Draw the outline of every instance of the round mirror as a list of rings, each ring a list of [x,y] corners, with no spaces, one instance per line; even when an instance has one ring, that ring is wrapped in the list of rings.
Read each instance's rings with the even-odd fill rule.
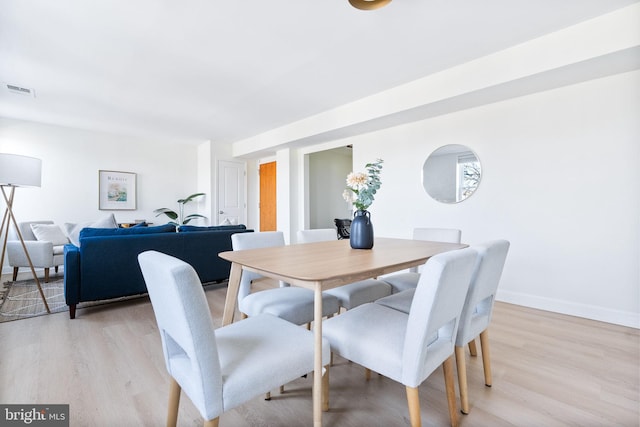
[[[451,144],[436,149],[427,159],[424,163],[422,173],[422,183],[425,190],[433,199],[445,203],[458,203],[470,197],[478,188],[481,178],[481,164],[476,154],[469,148],[463,145]]]

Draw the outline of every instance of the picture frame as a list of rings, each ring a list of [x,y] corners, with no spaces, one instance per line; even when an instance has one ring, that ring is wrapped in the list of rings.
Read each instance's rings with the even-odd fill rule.
[[[135,173],[118,171],[103,170],[99,170],[99,210],[136,210],[137,191],[136,182],[137,177]]]

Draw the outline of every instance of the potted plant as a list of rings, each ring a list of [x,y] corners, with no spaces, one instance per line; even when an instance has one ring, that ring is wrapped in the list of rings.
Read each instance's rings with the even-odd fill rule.
[[[158,216],[164,214],[172,220],[168,223],[176,225],[179,230],[179,226],[188,224],[192,220],[198,218],[206,218],[205,216],[198,214],[190,214],[184,217],[184,205],[198,197],[205,195],[205,193],[195,193],[183,199],[179,199],[177,202],[179,206],[179,210],[180,211],[176,212],[168,208],[160,208],[153,211]]]
[[[374,244],[374,238],[373,227],[368,209],[373,202],[377,192],[381,187],[380,172],[381,174],[383,159],[378,159],[373,163],[366,163],[367,173],[363,172],[353,172],[349,173],[346,180],[347,186],[343,193],[344,199],[356,208],[350,230],[350,244],[353,249],[371,249]]]

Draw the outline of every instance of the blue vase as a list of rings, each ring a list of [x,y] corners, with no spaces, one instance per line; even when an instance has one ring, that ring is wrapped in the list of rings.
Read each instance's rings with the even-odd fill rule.
[[[374,244],[374,238],[373,227],[370,216],[370,212],[366,210],[357,210],[354,214],[354,218],[351,224],[350,235],[350,244],[353,249],[371,249]]]

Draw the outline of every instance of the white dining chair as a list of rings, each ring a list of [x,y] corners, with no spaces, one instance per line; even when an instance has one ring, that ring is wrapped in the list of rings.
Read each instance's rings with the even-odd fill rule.
[[[461,402],[461,411],[465,414],[469,414],[469,406],[466,367],[466,361],[464,347],[468,346],[472,356],[477,356],[475,338],[480,336],[481,348],[485,380],[485,384],[491,388],[492,382],[488,333],[488,327],[490,323],[497,290],[510,244],[507,240],[496,240],[472,246],[478,253],[478,259],[474,268],[469,288],[462,311],[460,325],[456,338],[455,351]],[[416,289],[408,289],[378,300],[374,303],[405,313],[409,313]]]
[[[251,292],[251,285],[253,281],[264,278],[259,274],[243,269],[238,294],[238,308],[243,317],[267,313],[279,317],[297,325],[310,324],[314,318],[314,294],[312,290],[299,287],[292,287],[285,283],[280,282],[280,287],[255,292]],[[283,232],[278,231],[272,232],[238,233],[231,236],[233,250],[241,250],[281,246],[285,245]],[[331,316],[339,311],[339,300],[334,296],[323,292],[323,316]]]
[[[147,251],[139,254],[138,259],[157,321],[167,371],[171,375],[167,421],[167,426],[177,426],[180,394],[184,391],[204,419],[204,427],[218,427],[220,415],[282,384],[287,383],[313,371],[314,355],[314,336],[310,331],[268,314],[263,314],[215,329],[204,291],[196,272],[190,265],[176,258],[154,251]],[[330,353],[328,342],[323,340],[322,361],[326,365],[323,377],[323,387],[328,388],[328,364]],[[323,401],[323,409],[328,409],[328,400]],[[323,398],[328,399],[328,394],[323,391]]]
[[[382,298],[391,294],[391,286],[384,281],[371,278],[365,280],[359,281],[324,291],[325,294],[334,296],[339,300],[340,306],[346,310],[349,310],[363,304]],[[302,244],[315,242],[336,240],[335,231],[331,229],[313,229],[311,230],[299,230],[297,234],[297,242]]]
[[[434,241],[438,242],[457,243],[461,243],[461,230],[449,228],[429,228],[419,227],[413,229],[413,234],[412,239],[417,240]],[[382,277],[380,278],[391,285],[393,294],[399,292],[416,287],[419,279],[419,267],[412,267],[409,272],[399,273]]]
[[[337,240],[335,229],[327,228],[317,229],[298,230],[296,237],[296,243],[309,243],[316,242]]]
[[[475,338],[480,336],[480,341],[485,381],[485,386],[492,387],[492,378],[490,362],[490,351],[488,329],[491,319],[497,290],[510,246],[510,242],[506,240],[497,240],[473,246],[479,255],[479,260],[473,274],[471,283],[462,312],[460,324],[456,340],[455,351],[462,411],[465,415],[469,413],[469,406],[465,354],[464,347],[472,343],[469,347],[472,356],[476,356]]]
[[[476,250],[469,248],[439,254],[429,259],[424,267],[408,314],[374,303],[365,304],[327,320],[323,324],[323,336],[328,339],[332,351],[351,361],[405,385],[407,396],[411,427],[421,426],[421,415],[418,388],[431,373],[441,365],[443,366],[447,399],[451,424],[457,426],[457,413],[453,372],[453,357],[455,340],[462,309],[477,256]]]

